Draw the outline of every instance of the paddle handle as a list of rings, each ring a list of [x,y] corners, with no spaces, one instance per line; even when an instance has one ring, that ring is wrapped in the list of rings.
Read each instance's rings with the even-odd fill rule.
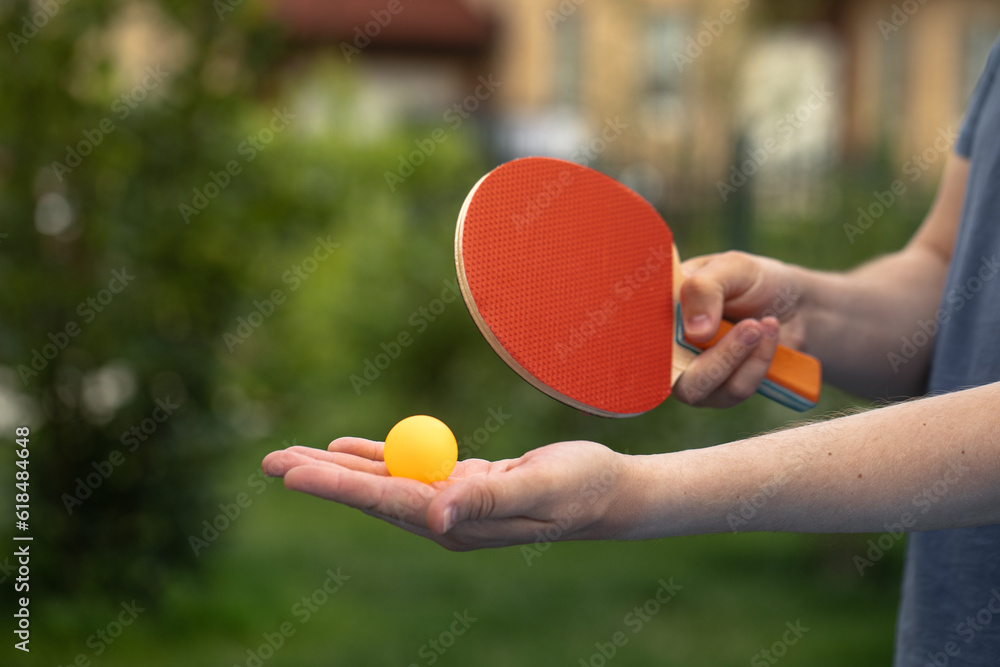
[[[808,410],[817,404],[821,392],[822,376],[821,363],[815,357],[779,344],[765,378],[757,392],[787,407],[800,411]],[[727,333],[733,328],[733,324],[725,320],[721,321],[718,331],[712,339],[704,343],[696,343],[690,340],[684,335],[679,307],[676,314],[677,322],[677,343],[697,353],[713,346]]]

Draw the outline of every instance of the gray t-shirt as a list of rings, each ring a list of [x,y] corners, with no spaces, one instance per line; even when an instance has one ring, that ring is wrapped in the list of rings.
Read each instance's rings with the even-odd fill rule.
[[[1000,40],[993,47],[985,71],[974,93],[955,151],[970,160],[969,179],[959,231],[937,320],[941,323],[934,342],[928,388],[928,393],[943,393],[1000,381],[1000,172]],[[911,533],[908,540],[899,616],[897,624],[895,667],[1000,666],[1000,525],[971,528]],[[961,492],[962,482],[959,474],[942,472],[942,483],[920,497],[927,502],[951,492]],[[978,415],[979,419],[1000,423],[999,411]]]

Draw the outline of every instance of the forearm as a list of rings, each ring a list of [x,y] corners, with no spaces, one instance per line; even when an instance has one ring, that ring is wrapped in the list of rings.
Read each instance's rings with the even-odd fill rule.
[[[619,504],[610,523],[618,526],[618,537],[635,539],[732,531],[846,532],[878,532],[900,524],[909,530],[927,530],[1000,523],[1000,421],[991,418],[1000,400],[1000,383],[956,393],[919,400],[710,448],[632,458],[629,467],[632,482],[627,500]]]
[[[800,291],[800,308],[805,349],[823,361],[826,380],[848,391],[867,397],[894,397],[915,395],[922,392],[930,350],[931,326],[938,308],[948,266],[940,256],[921,246],[909,246],[904,250],[878,259],[847,274],[825,273],[793,268]],[[904,346],[904,338],[913,344]]]
[[[961,216],[969,170],[968,160],[953,154],[947,162],[935,201],[918,231],[904,249],[865,265],[849,273],[837,275],[791,269],[800,294],[801,322],[803,346],[823,360],[826,377],[834,384],[861,395],[871,397],[894,397],[915,395],[922,392],[937,314]]]

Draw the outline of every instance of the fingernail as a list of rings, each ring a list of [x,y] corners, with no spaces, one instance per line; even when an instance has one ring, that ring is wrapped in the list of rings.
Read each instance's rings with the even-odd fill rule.
[[[771,318],[766,319],[761,321],[764,328],[764,334],[767,338],[772,339],[778,338],[780,331],[780,324],[775,320]]]
[[[706,315],[695,315],[689,319],[687,326],[688,333],[697,335],[706,331],[710,325],[710,318]]]
[[[755,327],[746,327],[741,333],[740,337],[743,344],[748,347],[756,346],[760,340],[761,336],[761,333],[759,329]]]
[[[456,519],[456,509],[454,506],[450,506],[445,510],[444,517],[444,521],[443,532],[446,533],[454,526]]]

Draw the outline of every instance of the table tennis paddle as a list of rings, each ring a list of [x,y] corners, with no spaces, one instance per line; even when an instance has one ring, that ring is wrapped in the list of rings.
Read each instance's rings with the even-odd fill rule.
[[[456,231],[455,250],[457,273],[464,300],[480,331],[499,356],[530,384],[552,397],[585,412],[610,418],[639,415],[659,405],[696,354],[714,344],[732,325],[724,321],[713,341],[695,346],[684,337],[679,308],[679,290],[683,277],[671,230],[648,202],[624,185],[590,168],[557,159],[530,157],[507,162],[484,176],[471,190],[461,210]],[[789,407],[802,411],[815,406],[820,393],[821,369],[818,359],[780,345],[759,392]]]

